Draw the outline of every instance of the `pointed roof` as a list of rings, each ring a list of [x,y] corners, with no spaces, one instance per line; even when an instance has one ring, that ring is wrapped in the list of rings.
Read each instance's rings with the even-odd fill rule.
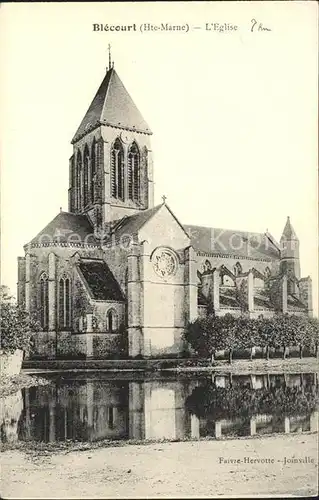
[[[298,238],[294,229],[290,221],[290,217],[288,216],[281,238],[282,241],[282,239],[289,240],[298,240]]]
[[[113,67],[107,71],[107,72],[98,90],[85,115],[76,133],[71,142],[74,143],[78,140],[90,130],[101,124],[113,126],[124,129],[140,132],[147,134],[152,134],[151,130],[133,101]]]
[[[90,221],[86,215],[80,215],[62,211],[43,229],[30,242],[32,246],[45,245],[54,243],[57,244],[66,244],[83,243],[97,245],[98,243],[94,235],[94,229]]]
[[[184,227],[179,221],[175,215],[166,203],[162,203],[152,208],[138,212],[133,215],[129,216],[125,216],[121,219],[113,226],[111,234],[111,240],[112,242],[115,236],[115,241],[119,241],[121,237],[130,236],[137,236],[139,231],[158,211],[164,207],[171,215],[189,239],[189,236]]]
[[[112,230],[112,234],[116,240],[120,240],[120,238],[126,236],[126,235],[133,236],[137,235],[142,226],[156,214],[163,205],[161,204],[152,208],[138,212],[133,215],[129,216],[125,216],[116,223]]]

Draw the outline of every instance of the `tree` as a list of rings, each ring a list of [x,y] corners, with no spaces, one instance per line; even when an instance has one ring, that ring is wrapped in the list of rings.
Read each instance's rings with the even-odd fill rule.
[[[318,354],[319,330],[319,323],[318,319],[305,316],[289,315],[288,314],[282,315],[277,314],[270,318],[264,318],[252,319],[246,316],[242,316],[235,318],[229,314],[219,317],[213,315],[197,319],[188,325],[184,334],[185,339],[200,356],[207,357],[213,354],[215,350],[225,349],[229,350],[229,361],[231,358],[233,349],[241,349],[252,348],[256,346],[266,347],[267,359],[269,356],[269,350],[271,347],[275,348],[284,347],[284,356],[285,358],[288,346],[299,346],[301,354],[303,347],[307,347],[310,351],[315,349]]]
[[[0,305],[1,335],[1,350],[7,354],[12,354],[16,349],[27,350],[32,346],[32,333],[40,329],[39,325],[35,318],[16,304],[8,294],[6,288],[2,286],[0,289]]]
[[[225,315],[224,317],[220,317],[213,315],[211,315],[204,318],[197,318],[194,322],[190,322],[184,333],[184,338],[200,356],[207,357],[213,354],[215,350],[227,349],[229,343],[228,338],[230,334],[232,326],[234,325],[234,318],[230,315]]]

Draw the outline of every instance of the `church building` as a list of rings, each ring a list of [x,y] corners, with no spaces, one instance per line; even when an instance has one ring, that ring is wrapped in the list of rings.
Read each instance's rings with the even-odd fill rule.
[[[311,278],[300,276],[299,241],[288,216],[279,244],[269,232],[253,233],[190,225],[178,219],[164,197],[161,204],[154,206],[154,174],[150,127],[137,108],[111,62],[104,78],[72,140],[73,153],[69,161],[68,212],[62,211],[24,247],[25,257],[18,257],[18,302],[38,318],[42,330],[36,334],[37,355],[96,357],[182,355],[186,349],[182,334],[188,322],[211,313],[268,317],[280,313],[312,315]]]

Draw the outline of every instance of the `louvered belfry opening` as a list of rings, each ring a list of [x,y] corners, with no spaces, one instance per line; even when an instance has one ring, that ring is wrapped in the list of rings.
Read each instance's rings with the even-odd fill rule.
[[[89,191],[90,187],[89,182],[89,151],[87,146],[86,144],[84,151],[84,208],[89,202]]]
[[[113,67],[108,68],[104,78],[82,120],[72,140],[73,148],[73,155],[70,159],[69,166],[70,170],[69,189],[69,212],[77,214],[85,214],[91,220],[95,230],[100,231],[102,227],[125,216],[130,216],[137,212],[154,207],[153,192],[153,167],[151,153],[150,137],[152,132]]]
[[[92,203],[96,202],[95,201],[95,191],[96,171],[96,142],[94,138],[93,140],[91,152],[91,193]]]
[[[140,175],[139,176],[140,168],[140,157],[139,150],[137,145],[134,141],[130,148],[129,147],[128,156],[128,196],[130,200],[137,202],[139,201],[140,193],[139,179]]]
[[[111,154],[111,193],[112,197],[117,199],[124,200],[124,151],[121,143],[119,139],[116,139],[113,146]]]
[[[79,151],[77,152],[76,167],[76,173],[75,177],[76,179],[75,200],[75,205],[77,210],[81,210],[81,183],[82,163],[82,159],[81,152]]]

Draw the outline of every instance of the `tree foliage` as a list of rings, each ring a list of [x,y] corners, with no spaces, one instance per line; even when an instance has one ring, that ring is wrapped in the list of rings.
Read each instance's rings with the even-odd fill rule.
[[[0,292],[0,302],[1,338],[1,350],[8,354],[13,353],[16,349],[27,350],[32,347],[32,333],[40,329],[39,325],[35,318],[28,313],[23,308],[18,306],[6,292],[6,287],[1,287]]]
[[[201,356],[207,357],[214,353],[215,350],[252,348],[254,346],[279,348],[289,346],[301,346],[312,350],[318,344],[319,338],[319,322],[317,318],[310,318],[305,316],[287,315],[276,315],[270,318],[261,318],[253,319],[246,316],[241,316],[236,318],[229,314],[223,316],[210,315],[204,318],[198,318],[189,324],[184,333],[184,338],[195,351]]]

